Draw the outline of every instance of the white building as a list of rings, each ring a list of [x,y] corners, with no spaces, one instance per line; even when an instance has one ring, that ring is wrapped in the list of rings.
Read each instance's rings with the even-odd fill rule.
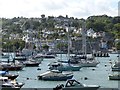
[[[87,36],[89,37],[93,37],[94,33],[95,34],[94,30],[90,28],[91,29],[87,30]]]

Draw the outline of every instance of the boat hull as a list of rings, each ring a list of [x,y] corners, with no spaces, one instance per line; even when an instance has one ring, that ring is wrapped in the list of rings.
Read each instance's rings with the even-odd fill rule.
[[[120,80],[120,76],[109,76],[109,80]]]
[[[112,67],[112,71],[120,71],[120,67]]]
[[[8,77],[8,79],[14,80],[15,79],[20,75],[15,75],[7,74],[5,75],[4,76],[4,77]]]
[[[65,80],[70,79],[74,76],[72,75],[68,75],[70,76],[65,76],[57,77],[59,76],[46,77],[40,77],[38,76],[39,81],[40,80],[51,81],[67,81]]]
[[[2,87],[0,90],[20,90],[20,88],[14,88],[6,87]]]
[[[40,63],[36,63],[30,64],[28,63],[24,65],[27,67],[38,67]]]
[[[61,90],[98,90],[99,87],[76,87],[78,88],[72,87],[68,87],[70,88],[64,88]]]
[[[13,59],[20,61],[26,61],[28,59],[26,58],[16,57]]]
[[[38,55],[40,54],[37,55],[33,58],[47,58],[45,59],[50,58],[55,58],[55,55]]]
[[[21,66],[3,66],[2,70],[14,71],[18,71],[23,69],[25,67]]]
[[[59,71],[79,71],[81,67],[64,67],[62,68],[58,68]]]
[[[10,90],[11,88],[11,90],[15,89],[16,90],[20,90],[20,89],[24,84],[25,83],[21,83],[20,84],[16,84],[13,86],[9,85],[5,85],[3,84],[2,86],[2,90]]]
[[[95,67],[99,64],[97,63],[84,63],[80,65],[83,67]]]
[[[54,70],[55,68],[55,70],[64,71],[78,71],[82,68],[79,66],[72,66],[66,65],[68,66],[60,66],[56,67],[50,66],[49,68],[50,70]]]

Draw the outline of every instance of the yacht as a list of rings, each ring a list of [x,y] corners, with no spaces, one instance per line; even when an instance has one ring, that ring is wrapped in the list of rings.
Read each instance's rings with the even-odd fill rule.
[[[14,56],[14,60],[20,61],[20,62],[28,60],[27,59],[27,58],[24,54],[20,53],[16,53],[15,58]]]
[[[109,75],[109,80],[120,80],[120,74],[111,74],[113,75]]]
[[[2,53],[0,57],[3,58],[9,58],[9,56],[11,55],[7,54]]]
[[[80,67],[82,66],[78,65],[71,64],[58,62],[54,62],[49,64],[49,68],[50,70],[54,70],[55,68],[55,70],[64,71],[78,71],[82,68]]]
[[[0,82],[1,82],[3,83],[0,83],[0,87],[1,85],[2,89],[5,88],[9,90],[11,88],[20,88],[25,84],[23,83],[19,83],[15,81],[17,80],[11,80],[7,78],[9,77],[0,77]]]
[[[38,54],[33,57],[36,58],[55,58],[57,56],[50,54],[46,54],[38,53]]]
[[[85,27],[86,29],[85,25],[83,25],[82,32],[82,53],[79,55],[75,54],[77,55],[71,57],[68,59],[68,63],[75,64],[77,64],[83,67],[95,67],[99,64],[99,60],[98,62],[93,55],[92,53],[91,57],[88,57],[87,53],[86,40],[86,32]],[[91,46],[91,48],[92,48],[92,47]]]
[[[0,71],[0,75],[3,77],[8,77],[8,79],[14,80],[15,79],[20,75],[16,74],[11,74],[7,71]]]
[[[2,77],[8,77],[8,79],[13,80],[15,79],[20,75],[16,74],[6,74]]]
[[[82,60],[78,63],[83,67],[95,67],[101,62],[94,60],[90,60],[82,59],[84,60],[80,59]]]
[[[73,73],[62,73],[61,71],[55,70],[50,70],[52,71],[48,71],[42,74],[38,75],[38,79],[41,80],[54,81],[66,81],[67,79],[71,79],[73,77]]]
[[[23,62],[23,64],[27,67],[34,67],[39,66],[39,65],[41,62],[42,61],[38,61],[31,59],[28,60]]]
[[[58,85],[52,90],[60,90],[58,89],[63,90],[96,90],[101,86],[95,85],[86,85],[81,83],[74,79],[69,79],[68,81],[67,79],[65,86],[64,84]]]
[[[115,64],[111,67],[112,69],[112,71],[120,71],[120,62],[115,62]]]
[[[0,63],[0,68],[1,66],[2,70],[15,71],[21,70],[26,66],[22,64],[10,63]]]

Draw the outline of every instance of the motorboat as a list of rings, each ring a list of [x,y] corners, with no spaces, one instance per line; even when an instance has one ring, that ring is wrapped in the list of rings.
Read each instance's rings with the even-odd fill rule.
[[[109,76],[109,80],[120,80],[120,74],[112,74],[110,75]]]
[[[115,62],[115,64],[113,64],[112,68],[111,66],[112,70],[113,71],[120,71],[120,62]]]
[[[81,65],[83,67],[95,67],[101,62],[99,62],[95,60],[86,60],[82,59],[84,60],[81,59],[80,63],[79,61],[79,65]]]
[[[23,62],[23,64],[27,67],[31,67],[40,66],[38,65],[42,62],[40,61],[38,61],[31,59],[28,60]]]
[[[20,88],[25,84],[23,83],[19,83],[15,81],[17,80],[11,80],[7,78],[9,77],[0,77],[0,81],[3,83],[0,83],[0,87],[1,85],[2,89],[5,88],[9,89],[10,88]]]
[[[0,75],[4,77],[8,77],[8,79],[14,80],[15,79],[20,75],[16,74],[11,74],[7,71],[0,71]]]
[[[79,71],[81,68],[81,66],[79,65],[70,64],[66,63],[57,62],[53,62],[49,64],[49,68],[50,70],[54,70],[55,68],[55,70],[64,71]]]
[[[26,61],[27,59],[27,58],[24,54],[20,53],[17,53],[14,58],[14,60],[17,60],[23,62],[21,61]]]
[[[112,70],[113,71],[120,71],[120,67],[114,67],[113,65]]]
[[[21,70],[26,66],[22,64],[10,63],[0,63],[0,65],[2,68],[2,70],[15,71]]]
[[[101,86],[95,85],[89,85],[83,84],[74,79],[69,79],[67,80],[65,85],[63,84],[58,85],[52,90],[58,90],[58,87],[60,89],[61,87],[61,90],[96,90]]]
[[[38,54],[33,57],[36,58],[55,58],[57,56],[50,54],[46,54],[38,53]]]
[[[20,75],[16,74],[5,74],[4,77],[8,77],[8,79],[14,80],[15,79]]]
[[[82,55],[76,55],[75,53],[75,56],[71,56],[71,59],[78,60],[82,59],[86,59],[88,57],[86,56],[85,56],[81,54]]]
[[[9,58],[10,56],[11,55],[7,54],[2,53],[1,56],[1,58]]]
[[[38,75],[38,79],[41,80],[54,81],[66,81],[67,79],[71,79],[73,77],[73,73],[62,73],[61,71],[55,70],[51,70],[49,71],[48,71],[42,74]]]
[[[2,76],[8,73],[5,71],[0,71],[0,75]]]
[[[75,57],[77,58],[72,58],[67,62],[73,64],[77,64],[81,66],[82,67],[96,67],[100,62],[94,59],[96,58],[92,57],[89,57],[83,58]]]

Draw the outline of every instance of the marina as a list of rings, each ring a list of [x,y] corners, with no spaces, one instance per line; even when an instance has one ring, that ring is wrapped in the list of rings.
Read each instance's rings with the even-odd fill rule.
[[[105,15],[95,16],[91,16],[86,19],[79,19],[72,17],[68,17],[66,14],[66,17],[62,16],[55,17],[51,16],[46,17],[43,13],[40,18],[29,18],[21,17],[10,19],[3,19],[3,26],[4,27],[0,28],[2,37],[0,41],[1,41],[0,50],[0,77],[1,81],[0,85],[2,88],[16,89],[16,88],[20,90],[25,89],[45,89],[47,88],[53,90],[68,90],[72,89],[79,90],[101,90],[107,88],[110,90],[119,89],[119,83],[120,77],[119,73],[120,69],[120,61],[119,63],[120,55],[120,36],[119,29],[120,25],[117,19],[120,17],[113,17]]]
[[[117,59],[118,54],[110,54],[110,57],[98,57],[94,58],[97,59],[100,63],[95,67],[83,67],[79,70],[81,71],[72,71],[74,76],[72,77],[79,81],[85,84],[89,85],[93,84],[101,86],[99,87],[102,88],[118,88],[119,82],[120,81],[109,80],[109,74],[110,74],[114,73],[111,68],[111,67]],[[45,71],[49,70],[48,65],[49,63],[57,61],[60,57],[60,55],[59,53],[55,59],[43,59],[43,60],[39,66],[35,67],[24,67],[23,70],[19,71],[9,71],[10,73],[15,74],[19,74],[18,78],[17,76],[17,81],[20,82],[25,82],[24,86],[21,88],[53,88],[57,86],[59,84],[65,83],[65,81],[48,81],[38,80],[37,76],[40,74],[44,73]],[[66,60],[67,58],[66,54],[61,55],[63,56],[63,60]],[[112,65],[111,63],[112,61]]]

